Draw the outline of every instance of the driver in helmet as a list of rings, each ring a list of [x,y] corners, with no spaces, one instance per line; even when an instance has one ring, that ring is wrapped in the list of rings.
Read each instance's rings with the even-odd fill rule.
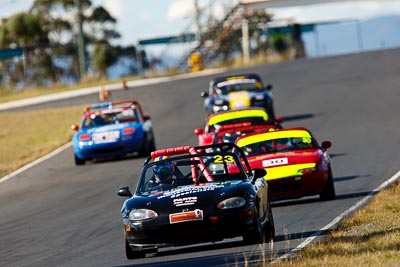
[[[154,165],[153,170],[154,175],[150,181],[149,180],[148,187],[151,188],[157,186],[168,185],[172,185],[174,181],[173,176],[175,172],[175,166],[173,162],[162,162],[162,163]],[[155,159],[154,162],[157,162],[163,160],[167,158],[166,156],[160,156]]]

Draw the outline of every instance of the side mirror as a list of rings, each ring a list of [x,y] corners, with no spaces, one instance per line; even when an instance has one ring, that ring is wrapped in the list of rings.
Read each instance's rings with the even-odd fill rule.
[[[208,97],[210,95],[206,92],[204,91],[200,93],[200,96],[204,98]]]
[[[255,181],[257,179],[265,177],[267,175],[267,171],[265,169],[261,168],[256,168],[252,170],[253,174],[253,181]]]
[[[72,126],[71,124],[71,129],[74,131],[78,131],[79,130],[79,126],[75,124],[73,124]]]
[[[323,141],[321,145],[325,150],[331,147],[332,146],[332,142],[330,141]]]
[[[269,91],[272,90],[273,86],[272,84],[267,84],[265,87],[265,89]]]
[[[194,130],[194,134],[196,135],[200,135],[203,134],[203,129],[201,128],[197,128]]]
[[[143,115],[143,120],[146,121],[151,119],[152,118],[148,115]]]
[[[283,122],[283,118],[281,117],[275,117],[275,121],[279,123],[282,123]]]
[[[117,195],[123,197],[129,197],[129,198],[133,196],[129,189],[129,187],[120,187],[117,191]]]

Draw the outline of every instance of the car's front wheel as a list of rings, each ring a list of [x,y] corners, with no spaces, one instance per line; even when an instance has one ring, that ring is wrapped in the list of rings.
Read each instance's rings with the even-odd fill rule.
[[[244,244],[249,245],[260,244],[265,243],[265,239],[266,235],[264,226],[261,218],[259,218],[258,211],[256,207],[254,210],[253,222],[252,229],[246,231],[243,236],[243,240]]]
[[[148,139],[147,135],[144,139],[146,141],[143,144],[143,146],[139,153],[139,156],[144,157],[145,157],[149,156],[151,152],[156,150],[156,146],[154,138],[154,135],[150,140],[146,140]]]
[[[85,159],[81,159],[79,158],[75,155],[74,157],[75,165],[84,165],[85,163]]]
[[[126,234],[125,237],[125,248],[126,258],[131,260],[132,259],[136,259],[144,257],[145,255],[142,251],[138,251],[132,250],[126,237]]]
[[[326,187],[324,191],[320,194],[320,198],[322,201],[333,200],[336,198],[334,183],[332,172],[333,171],[329,170],[328,178],[328,182]]]

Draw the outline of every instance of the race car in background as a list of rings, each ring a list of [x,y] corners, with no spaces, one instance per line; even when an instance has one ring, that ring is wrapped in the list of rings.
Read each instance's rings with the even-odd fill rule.
[[[264,108],[271,118],[275,118],[275,114],[273,104],[273,96],[271,92],[272,86],[269,84],[264,86],[259,75],[251,73],[253,74],[247,74],[231,76],[224,76],[218,77],[210,81],[209,88],[209,92],[201,92],[201,95],[204,99],[204,107],[207,114],[217,113],[223,111],[251,107],[260,107]]]
[[[199,145],[213,144],[223,142],[234,142],[237,137],[243,134],[258,130],[265,130],[269,129],[282,128],[280,124],[280,120],[277,121],[270,118],[267,112],[263,108],[257,107],[242,109],[230,110],[210,115],[207,119],[204,129],[198,128],[194,129],[194,134],[198,136],[198,141]]]
[[[335,199],[335,190],[330,157],[326,151],[333,144],[329,141],[325,141],[320,145],[308,129],[301,127],[296,128],[288,128],[262,133],[249,134],[236,139],[236,144],[243,149],[252,168],[264,168],[268,174],[266,178],[269,188],[269,200],[272,201],[295,198],[312,195],[319,195],[321,200],[331,200]]]
[[[74,152],[75,165],[83,165],[86,161],[96,159],[105,159],[126,156],[132,153],[139,153],[140,156],[147,156],[156,149],[153,127],[149,116],[143,114],[141,106],[139,102],[135,100],[129,100],[117,102],[105,102],[94,104],[86,108],[81,121],[80,126],[74,124],[71,127],[75,132],[72,139]]]
[[[124,231],[124,244],[127,259],[133,259],[143,257],[148,253],[156,253],[158,248],[209,242],[216,242],[227,238],[242,237],[245,245],[260,244],[272,241],[275,235],[275,228],[272,211],[268,198],[268,185],[265,180],[266,173],[264,169],[251,169],[242,150],[233,144],[219,144],[215,145],[193,147],[189,146],[176,147],[154,151],[144,164],[134,194],[130,191],[129,187],[122,187],[117,190],[117,195],[127,198],[122,205],[121,214]],[[154,176],[160,179],[158,183],[154,183]]]

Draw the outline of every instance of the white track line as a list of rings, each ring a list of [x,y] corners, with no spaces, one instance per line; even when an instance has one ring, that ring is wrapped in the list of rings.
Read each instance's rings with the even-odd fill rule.
[[[369,201],[370,201],[373,196],[378,192],[392,184],[399,179],[400,175],[400,170],[398,172],[375,189],[369,192],[367,196],[366,196],[341,214],[328,224],[321,228],[320,230],[316,231],[309,237],[295,248],[271,262],[272,263],[277,263],[283,260],[288,258],[294,254],[301,250],[307,246],[316,238],[320,236],[327,230],[335,226],[348,215],[357,210]]]
[[[48,154],[32,162],[13,172],[1,178],[0,179],[0,184],[12,178],[30,168],[46,160],[51,158],[56,155],[68,148],[72,146],[72,142],[70,142],[60,147]]]

